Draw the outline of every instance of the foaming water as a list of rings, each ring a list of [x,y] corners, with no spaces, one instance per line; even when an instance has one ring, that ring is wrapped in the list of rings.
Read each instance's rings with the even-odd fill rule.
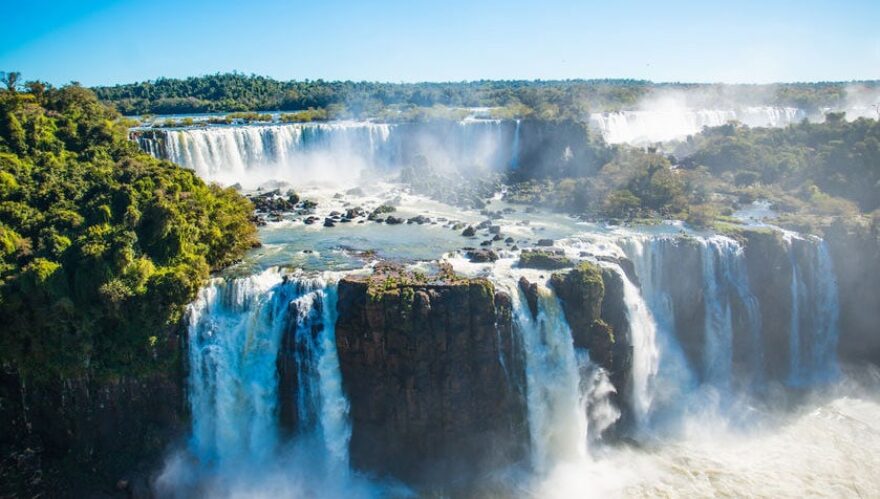
[[[284,496],[371,497],[378,494],[379,486],[348,470],[348,445],[351,433],[335,342],[336,302],[336,275],[306,276],[301,274],[285,275],[274,268],[243,279],[219,279],[202,289],[189,310],[189,400],[192,417],[192,432],[188,447],[170,456],[154,487],[162,496],[187,497],[271,497]],[[289,336],[297,382],[294,394],[285,395],[297,401],[297,426],[294,438],[283,438],[277,411],[280,398],[277,363],[285,335]]]
[[[194,171],[203,179],[227,185],[237,184],[247,188],[255,188],[268,181],[296,182],[298,186],[308,183],[354,185],[362,181],[361,176],[368,170],[373,174],[406,166],[421,165],[437,170],[502,170],[517,162],[519,153],[519,125],[499,120],[468,119],[457,121],[416,124],[389,124],[364,121],[346,121],[315,123],[209,126],[175,129],[138,130],[136,137],[141,148],[154,156],[170,160]]]
[[[751,127],[784,127],[801,121],[808,116],[802,110],[788,107],[756,106],[727,109],[694,109],[678,106],[672,106],[667,108],[611,112],[607,113],[595,113],[590,116],[590,125],[599,131],[608,143],[615,144],[623,143],[640,144],[679,140],[700,132],[705,127],[717,127],[734,120]]]
[[[638,289],[617,264],[608,265],[619,277],[623,283],[623,296],[633,349],[631,404],[636,423],[639,428],[644,426],[650,413],[654,394],[654,382],[659,368],[660,352],[657,342],[657,328],[652,314]]]
[[[795,237],[789,239],[790,261],[792,266],[790,335],[789,346],[790,350],[789,383],[794,386],[806,386],[813,383],[834,380],[839,374],[836,351],[838,336],[839,307],[837,285],[830,256],[825,241]]]
[[[532,496],[557,498],[578,497],[843,497],[876,497],[880,492],[880,481],[875,476],[880,462],[880,405],[876,400],[849,396],[836,396],[790,412],[763,415],[754,419],[751,429],[732,429],[721,420],[702,414],[684,421],[683,433],[675,437],[656,440],[644,447],[608,447],[599,459],[559,466],[529,492]]]
[[[537,316],[533,318],[523,293],[514,288],[518,298],[514,300],[514,317],[516,327],[523,340],[526,358],[526,373],[529,425],[532,449],[532,465],[539,472],[547,471],[559,460],[585,459],[587,450],[587,422],[584,404],[581,395],[578,363],[570,330],[557,298],[549,289],[539,285]]]

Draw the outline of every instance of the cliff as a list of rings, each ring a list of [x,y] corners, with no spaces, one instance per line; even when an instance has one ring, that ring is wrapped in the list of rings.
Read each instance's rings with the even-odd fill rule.
[[[338,316],[336,338],[344,387],[350,402],[352,427],[351,460],[355,467],[382,475],[387,474],[412,482],[448,481],[450,475],[466,481],[481,471],[517,461],[526,455],[527,432],[525,399],[520,389],[524,377],[521,349],[512,335],[509,297],[496,293],[492,284],[484,279],[461,279],[448,272],[434,278],[415,275],[392,266],[379,266],[371,277],[345,277],[339,284]]]

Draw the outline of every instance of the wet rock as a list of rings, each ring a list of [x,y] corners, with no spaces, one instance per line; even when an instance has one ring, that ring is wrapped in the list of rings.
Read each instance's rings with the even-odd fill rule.
[[[366,212],[360,207],[355,207],[347,209],[344,216],[347,218],[352,219],[364,216]]]
[[[407,223],[416,223],[420,225],[431,222],[431,219],[422,215],[418,215],[407,220]]]
[[[474,227],[473,226],[469,226],[462,231],[462,236],[467,237],[473,237],[476,235],[476,231]]]
[[[395,225],[404,223],[404,219],[402,218],[397,217],[389,215],[385,220],[385,223],[389,225]]]
[[[494,262],[498,260],[499,256],[494,250],[490,249],[481,249],[477,250],[472,250],[467,252],[466,255],[471,262],[476,263],[481,263]]]
[[[324,221],[323,226],[326,227],[335,227],[335,222],[333,219],[329,218],[325,218]]]
[[[550,239],[539,239],[537,243],[537,246],[548,247],[552,247],[554,244],[554,240]]]
[[[518,282],[518,286],[525,295],[529,309],[533,318],[536,318],[538,313],[538,287],[537,283],[532,283],[524,277],[521,277]]]
[[[531,268],[545,270],[554,270],[573,266],[573,262],[568,258],[563,253],[549,250],[525,250],[520,254],[519,266],[525,268]]]
[[[336,340],[344,389],[349,396],[352,429],[350,447],[351,463],[355,468],[382,475],[388,474],[412,483],[446,482],[450,476],[465,480],[474,479],[487,470],[511,464],[526,457],[528,435],[524,393],[516,389],[525,379],[521,352],[513,338],[510,298],[495,291],[489,280],[454,277],[448,268],[437,279],[386,269],[377,264],[376,274],[368,277],[348,276],[339,282]],[[498,362],[503,358],[508,372]]]
[[[489,233],[494,234],[500,234],[501,230],[501,227],[497,225],[493,225],[489,227]]]

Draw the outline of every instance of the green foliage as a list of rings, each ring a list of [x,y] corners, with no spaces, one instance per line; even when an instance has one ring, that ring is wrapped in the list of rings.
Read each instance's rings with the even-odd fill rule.
[[[840,113],[829,114],[825,123],[803,123],[783,129],[769,129],[737,127],[728,130],[710,129],[703,134],[692,139],[693,154],[682,163],[691,170],[703,165],[714,175],[723,179],[731,176],[736,187],[755,189],[763,187],[765,193],[794,209],[826,215],[850,215],[859,213],[853,203],[866,213],[880,208],[880,124],[875,120],[861,119],[848,123]]]
[[[166,337],[211,271],[235,262],[255,241],[255,230],[250,222],[251,204],[232,190],[204,184],[194,173],[142,153],[127,137],[127,127],[117,113],[99,102],[91,91],[74,85],[58,89],[29,84],[36,92],[0,91],[0,320],[4,324],[0,338],[0,361],[14,364],[22,374],[38,378],[56,375],[135,373],[163,367],[177,355],[156,356],[157,338]]]
[[[152,81],[93,89],[101,100],[112,104],[125,115],[137,115],[146,113],[165,114],[273,110],[300,111],[312,108],[325,110],[332,115],[378,116],[385,111],[401,114],[404,120],[416,120],[439,112],[433,107],[504,107],[514,117],[573,117],[588,108],[612,108],[634,104],[644,93],[649,83],[636,80],[482,81],[451,83],[388,83],[312,80],[283,82],[260,76],[228,73],[181,79],[162,78]]]

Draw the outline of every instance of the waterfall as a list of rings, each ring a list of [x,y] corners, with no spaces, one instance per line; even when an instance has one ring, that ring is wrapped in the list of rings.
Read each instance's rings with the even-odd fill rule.
[[[789,385],[802,386],[832,380],[840,373],[836,354],[838,338],[839,305],[836,278],[826,242],[817,238],[803,238],[792,236],[788,240],[792,276],[791,281],[791,312],[789,336]]]
[[[510,288],[518,296],[513,301],[515,327],[522,338],[526,357],[526,386],[529,428],[532,452],[532,466],[540,472],[546,472],[556,463],[562,461],[572,461],[585,458],[587,453],[587,416],[585,412],[585,398],[582,394],[578,362],[575,352],[571,332],[557,297],[547,287],[539,286],[538,313],[534,319],[528,307],[526,296],[514,284]]]
[[[733,325],[729,289],[725,282],[730,274],[729,266],[730,264],[728,247],[723,239],[700,239],[705,314],[704,321],[703,380],[722,389],[729,388],[732,373],[733,351]]]
[[[605,266],[615,272],[623,283],[623,297],[633,350],[632,375],[632,383],[630,397],[630,401],[637,427],[641,428],[645,425],[652,406],[654,391],[653,383],[659,367],[660,353],[657,341],[657,326],[647,304],[644,300],[639,289],[630,281],[619,265],[615,264],[604,263]]]
[[[642,144],[684,139],[689,135],[697,134],[705,127],[715,127],[723,125],[730,121],[736,121],[751,127],[784,127],[800,121],[806,117],[806,113],[799,109],[787,107],[754,106],[731,109],[690,109],[685,107],[651,110],[637,110],[590,114],[590,125],[601,133],[607,142],[613,144],[623,143]]]
[[[519,166],[520,142],[521,119],[517,119],[516,122],[513,139],[511,147],[511,151],[510,170],[516,170]]]
[[[227,185],[240,184],[247,188],[254,188],[269,180],[300,182],[312,181],[337,183],[342,179],[355,179],[366,169],[388,170],[427,162],[428,167],[443,170],[454,168],[502,169],[510,165],[518,146],[510,145],[519,135],[511,132],[512,122],[468,119],[463,121],[392,124],[347,121],[320,123],[226,125],[173,129],[157,129],[137,135],[138,143],[143,150],[157,157],[170,160],[194,171],[203,179]]]
[[[672,285],[676,280],[674,275],[669,275],[668,262],[675,260],[679,251],[675,240],[667,238],[628,238],[621,241],[621,246],[628,258],[632,260],[641,288],[641,297],[653,319],[655,340],[658,357],[653,392],[648,392],[650,403],[647,407],[651,409],[659,405],[669,407],[692,390],[696,383],[695,377],[686,359],[677,337],[675,309],[675,302],[672,295]],[[645,406],[642,402],[633,407]]]
[[[726,393],[740,374],[749,381],[744,385],[759,388],[763,382],[764,360],[760,305],[752,290],[745,263],[743,247],[735,240],[722,236],[679,238],[640,236],[621,240],[622,249],[633,262],[641,287],[641,297],[638,289],[630,283],[627,301],[643,297],[648,314],[637,329],[655,334],[656,354],[650,348],[640,347],[635,323],[633,327],[634,354],[632,404],[637,423],[644,423],[645,416],[658,404],[666,408],[676,406],[702,383]],[[735,340],[743,350],[745,366],[734,365]],[[659,359],[648,363],[640,358],[640,351],[656,355]],[[682,265],[697,268],[696,274],[676,272]],[[656,371],[647,370],[646,366],[657,365]],[[628,319],[633,322],[631,311]]]
[[[258,462],[272,456],[281,443],[278,422],[279,383],[276,364],[284,335],[292,333],[298,379],[296,397],[301,433],[314,433],[323,444],[330,464],[347,465],[350,430],[348,422],[348,405],[341,388],[341,378],[335,346],[336,285],[327,283],[324,279],[282,275],[278,270],[270,269],[260,274],[245,278],[229,280],[218,279],[202,289],[189,310],[189,399],[192,416],[191,451],[203,462],[208,464]]]

